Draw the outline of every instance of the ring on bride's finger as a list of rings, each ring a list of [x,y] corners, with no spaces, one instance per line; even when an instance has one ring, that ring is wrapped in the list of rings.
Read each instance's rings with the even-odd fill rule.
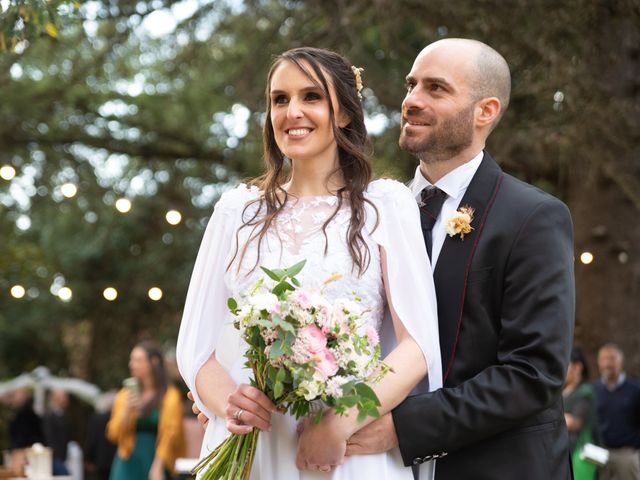
[[[239,409],[235,412],[234,417],[234,419],[238,422],[242,423],[241,416],[244,411],[243,409]]]
[[[329,466],[323,466],[318,468],[318,470],[322,472],[329,472],[331,471],[331,467]]]

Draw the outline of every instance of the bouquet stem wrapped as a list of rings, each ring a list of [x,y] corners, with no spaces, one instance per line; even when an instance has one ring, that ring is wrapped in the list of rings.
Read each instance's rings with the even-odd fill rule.
[[[320,422],[324,409],[312,409],[312,403],[320,403],[342,415],[353,407],[357,407],[359,423],[369,416],[378,417],[379,399],[367,383],[379,381],[391,369],[380,360],[380,349],[377,331],[365,321],[366,310],[360,306],[357,300],[341,299],[330,302],[320,293],[304,290],[295,276],[304,268],[305,260],[286,269],[262,269],[274,285],[267,289],[265,278],[261,278],[253,288],[242,297],[242,307],[235,298],[228,299],[228,305],[235,319],[234,326],[240,330],[249,347],[245,354],[246,364],[253,372],[252,385],[264,392],[283,413],[289,412],[299,419],[315,410],[314,421]],[[199,474],[201,480],[249,479],[260,432],[255,428],[246,435],[232,434],[197,464],[192,473]],[[340,275],[333,275],[326,283],[339,279]]]

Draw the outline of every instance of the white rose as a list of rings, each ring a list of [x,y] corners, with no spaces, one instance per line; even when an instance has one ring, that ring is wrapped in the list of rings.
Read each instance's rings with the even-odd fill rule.
[[[320,385],[319,383],[313,380],[309,381],[304,379],[300,384],[300,389],[304,391],[304,396],[305,400],[309,401],[313,400],[319,396],[321,392]]]
[[[279,302],[278,297],[272,293],[263,293],[250,297],[250,302],[256,309],[260,310],[266,310],[270,312],[275,311]]]

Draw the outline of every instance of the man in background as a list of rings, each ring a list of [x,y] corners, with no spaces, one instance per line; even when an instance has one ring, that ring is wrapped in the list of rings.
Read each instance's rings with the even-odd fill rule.
[[[68,475],[69,472],[65,464],[67,456],[67,446],[71,438],[71,429],[69,420],[66,413],[69,403],[69,396],[65,390],[55,389],[50,392],[48,409],[43,418],[43,426],[46,445],[52,449],[53,465],[53,475]]]
[[[617,345],[610,343],[605,345],[599,350],[597,362],[601,377],[594,386],[597,408],[597,423],[602,444],[610,453],[609,461],[599,472],[599,480],[640,480],[640,384],[627,378],[623,368],[624,356],[622,351]]]

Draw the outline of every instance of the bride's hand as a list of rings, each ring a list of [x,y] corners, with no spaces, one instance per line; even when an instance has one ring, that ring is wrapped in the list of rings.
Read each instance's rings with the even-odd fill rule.
[[[276,411],[276,407],[263,392],[247,384],[241,384],[236,389],[227,399],[226,414],[226,421],[227,428],[231,433],[238,434],[248,434],[254,427],[264,431],[269,431],[271,428],[271,414]]]
[[[332,420],[332,414],[325,414],[325,416],[319,424],[315,424],[310,418],[305,419],[298,429],[299,435],[298,445],[296,459],[296,466],[301,470],[316,470],[328,472],[335,466],[343,463],[345,459],[347,434],[342,432],[342,429],[337,427]]]

